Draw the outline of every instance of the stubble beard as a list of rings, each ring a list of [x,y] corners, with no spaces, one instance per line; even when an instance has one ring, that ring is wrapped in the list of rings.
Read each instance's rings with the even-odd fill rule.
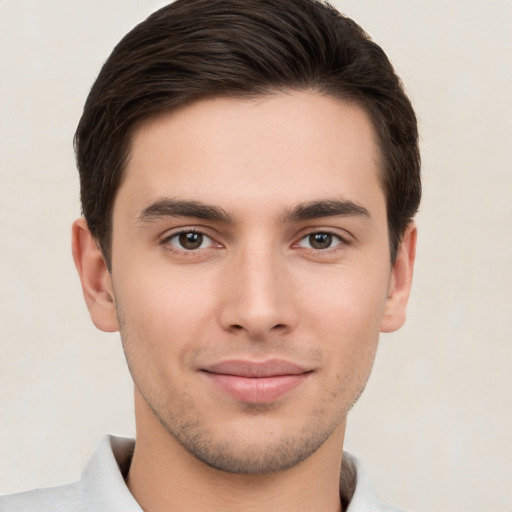
[[[335,396],[339,407],[333,412],[329,406],[313,410],[301,428],[295,433],[287,433],[260,441],[254,441],[242,432],[224,432],[220,434],[209,427],[206,421],[202,421],[200,412],[194,405],[193,397],[183,394],[178,404],[170,397],[151,392],[145,393],[136,385],[141,396],[151,411],[170,437],[174,439],[183,449],[208,466],[217,470],[233,474],[260,475],[274,474],[286,471],[309,458],[334,434],[337,428],[344,428],[346,416],[363,392],[366,382],[364,381],[351,402],[347,405],[341,396]],[[255,423],[261,416],[273,414],[274,404],[245,404],[241,414],[254,417]],[[343,431],[339,445],[340,457],[343,447]],[[344,395],[342,390],[337,395]]]
[[[178,401],[175,396],[168,396],[153,389],[143,389],[138,385],[137,373],[127,358],[129,369],[138,392],[154,416],[163,427],[168,435],[190,454],[211,468],[228,473],[251,475],[264,475],[284,472],[306,460],[318,450],[344,421],[349,411],[364,389],[363,385],[352,402],[343,406],[344,399],[337,395],[338,405],[335,413],[328,411],[329,407],[313,410],[301,428],[294,433],[286,433],[256,442],[242,432],[220,433],[209,427],[207,421],[201,419],[200,411],[194,406],[194,397],[184,392]],[[240,413],[254,417],[255,423],[262,415],[272,415],[273,405],[257,404],[246,404]],[[342,442],[340,442],[340,455],[342,450]],[[137,365],[146,362],[139,360]]]
[[[298,465],[316,452],[345,420],[346,416],[364,389],[369,372],[362,381],[359,389],[353,395],[353,400],[347,404],[342,387],[331,398],[334,402],[338,401],[338,405],[332,413],[332,402],[326,406],[320,406],[309,415],[305,423],[296,434],[285,434],[258,444],[237,432],[223,435],[216,435],[206,422],[200,420],[201,414],[194,405],[194,396],[187,395],[185,390],[179,400],[154,389],[142,389],[137,378],[137,369],[141,366],[151,367],[151,362],[138,352],[133,359],[128,357],[130,341],[126,339],[125,325],[118,309],[120,329],[126,360],[136,388],[147,405],[169,436],[179,443],[183,449],[208,466],[217,470],[233,474],[262,475],[280,473]],[[243,414],[255,416],[255,422],[259,415],[272,414],[273,404],[246,404],[243,410]]]
[[[320,425],[318,421],[312,421],[311,425],[306,425],[299,434],[282,436],[276,439],[259,444],[250,441],[233,435],[227,435],[220,439],[207,427],[197,420],[193,420],[190,409],[182,414],[176,414],[167,406],[153,406],[154,400],[148,399],[138,388],[143,398],[167,433],[183,447],[186,451],[211,468],[221,471],[235,474],[258,475],[273,474],[285,471],[299,464],[315,453],[333,433],[342,420],[343,414],[326,425]],[[244,409],[245,414],[257,416],[266,413],[272,406],[248,405]],[[318,415],[311,415],[322,418],[322,411],[318,411]]]

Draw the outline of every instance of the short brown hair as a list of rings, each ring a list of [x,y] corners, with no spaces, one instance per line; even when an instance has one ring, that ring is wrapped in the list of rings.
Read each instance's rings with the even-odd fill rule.
[[[130,149],[131,138],[141,123],[156,115],[204,98],[217,96],[252,97],[283,90],[312,90],[337,98],[356,102],[370,115],[377,133],[383,160],[382,181],[386,199],[391,259],[394,261],[401,237],[418,208],[421,195],[420,160],[416,117],[400,81],[384,52],[355,22],[341,14],[326,2],[317,0],[178,0],[154,13],[128,33],[115,48],[103,67],[89,94],[75,136],[75,151],[80,177],[82,210],[93,236],[97,239],[109,267],[111,262],[112,208]]]

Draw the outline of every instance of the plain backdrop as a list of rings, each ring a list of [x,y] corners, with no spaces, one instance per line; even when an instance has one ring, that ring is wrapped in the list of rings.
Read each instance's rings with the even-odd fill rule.
[[[383,501],[421,512],[510,512],[512,508],[512,363],[512,2],[508,0],[388,0],[339,0],[333,4],[360,23],[387,52],[406,85],[419,117],[423,157],[424,197],[419,218],[419,249],[408,323],[399,333],[383,336],[368,389],[350,415],[346,447],[363,460]],[[132,386],[117,336],[96,332],[88,317],[70,254],[70,223],[79,215],[78,182],[72,150],[72,138],[86,95],[100,67],[121,35],[165,2],[146,0],[0,0],[0,132],[0,273],[0,494],[75,480],[103,433],[133,435]]]

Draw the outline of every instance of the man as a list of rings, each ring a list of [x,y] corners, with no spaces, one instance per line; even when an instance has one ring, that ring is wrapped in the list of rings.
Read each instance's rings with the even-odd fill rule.
[[[101,331],[119,331],[135,387],[136,441],[107,437],[84,470],[81,482],[54,489],[33,491],[0,499],[1,511],[192,511],[213,510],[334,511],[395,510],[379,503],[358,460],[342,451],[347,414],[364,388],[372,366],[380,332],[394,331],[403,324],[414,264],[416,229],[412,221],[420,200],[419,158],[415,115],[386,56],[355,23],[317,0],[176,0],[133,29],[113,51],[89,94],[75,139],[84,217],[73,224],[73,253],[92,320]]]

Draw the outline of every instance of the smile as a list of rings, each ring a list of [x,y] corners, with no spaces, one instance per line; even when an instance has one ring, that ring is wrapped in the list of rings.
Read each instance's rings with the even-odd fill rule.
[[[271,403],[299,386],[312,374],[312,370],[305,369],[293,363],[282,360],[272,360],[260,363],[237,360],[232,360],[216,364],[203,370],[208,379],[217,387],[237,400],[247,403]]]

